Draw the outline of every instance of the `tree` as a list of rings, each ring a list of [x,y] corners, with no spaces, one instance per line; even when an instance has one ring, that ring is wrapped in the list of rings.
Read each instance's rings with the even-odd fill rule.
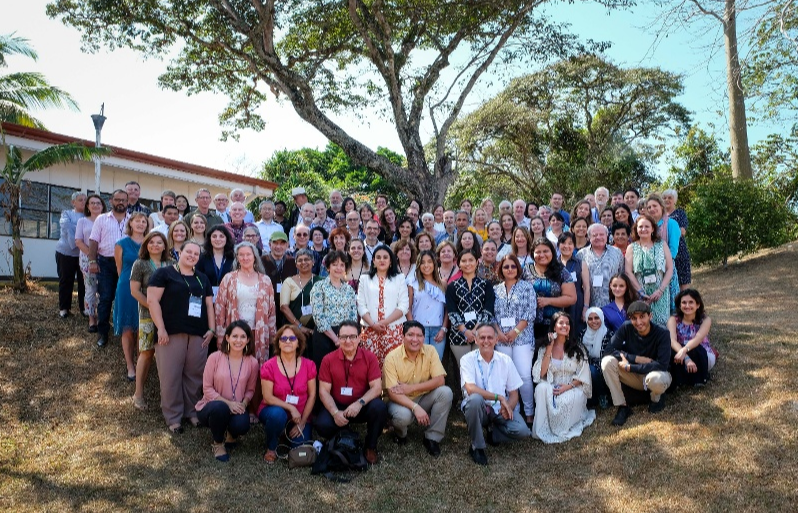
[[[506,89],[458,123],[454,131],[457,154],[469,172],[477,172],[488,185],[498,176],[512,181],[524,198],[544,200],[556,189],[567,193],[593,190],[599,185],[615,188],[631,185],[640,186],[653,180],[646,167],[662,152],[664,135],[688,125],[689,112],[674,99],[682,92],[680,76],[654,68],[622,68],[596,54],[586,54],[551,64],[541,71],[513,80]]]
[[[442,199],[455,174],[446,152],[447,135],[472,90],[487,70],[493,69],[501,79],[505,63],[527,65],[581,49],[578,40],[536,13],[547,0],[496,0],[489,2],[410,0],[298,0],[292,1],[214,0],[199,3],[182,0],[140,1],[55,0],[47,6],[47,13],[82,31],[85,49],[129,47],[151,56],[173,58],[159,81],[165,87],[189,92],[212,91],[228,95],[231,104],[219,117],[227,136],[242,128],[262,129],[264,125],[256,110],[267,99],[267,90],[290,103],[299,116],[344,150],[356,166],[367,166],[428,207]],[[334,121],[333,114],[370,112],[372,107],[393,121],[406,158],[405,166],[397,165],[363,144]],[[432,159],[426,156],[421,133],[424,124],[433,134],[435,152]],[[596,0],[609,7],[630,5],[633,0]]]

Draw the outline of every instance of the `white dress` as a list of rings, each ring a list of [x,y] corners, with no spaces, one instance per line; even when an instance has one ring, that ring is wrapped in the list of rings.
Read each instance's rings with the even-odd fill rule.
[[[595,412],[586,408],[587,399],[591,397],[591,376],[588,359],[584,357],[580,362],[575,358],[565,356],[563,360],[551,359],[546,378],[541,378],[541,368],[546,348],[541,347],[532,371],[534,381],[537,385],[535,391],[535,412],[532,436],[541,440],[545,443],[560,443],[580,435],[584,429],[595,421]],[[581,380],[582,386],[567,391],[558,396],[553,395],[553,385],[567,385],[574,380]]]

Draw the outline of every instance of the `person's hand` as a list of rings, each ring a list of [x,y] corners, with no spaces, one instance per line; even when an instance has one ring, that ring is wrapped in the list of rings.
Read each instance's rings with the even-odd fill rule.
[[[625,354],[621,353],[620,354],[621,359],[618,363],[620,369],[622,370],[626,370],[626,369],[629,364],[629,362],[626,357]]]
[[[474,332],[468,329],[467,329],[464,334],[466,341],[471,344],[476,342],[475,341],[475,336]]]
[[[698,369],[696,364],[693,360],[689,359],[687,359],[686,366],[687,372],[690,373],[696,373]]]
[[[380,334],[382,334],[386,332],[386,325],[384,320],[380,320],[376,322],[370,328],[374,330],[374,331]]]
[[[349,421],[345,416],[345,415],[343,411],[338,411],[334,417],[333,417],[335,422],[338,427],[342,427],[346,426],[349,422]]]
[[[209,346],[211,338],[215,335],[213,331],[209,329],[206,333],[203,338],[202,346],[203,348],[207,348]]]
[[[420,406],[413,407],[412,413],[414,413],[417,423],[421,426],[428,426],[430,423],[430,419],[426,411]]]
[[[157,332],[158,337],[157,342],[160,345],[167,345],[169,341],[169,336],[165,329],[158,329]]]
[[[345,417],[352,418],[356,417],[360,413],[362,406],[358,401],[355,401],[346,408],[344,412]]]
[[[510,421],[513,417],[513,412],[508,403],[506,398],[501,396],[499,400],[501,406],[500,409],[500,413],[503,418]]]
[[[288,405],[290,406],[288,410],[289,415],[291,419],[295,424],[299,423],[302,417],[300,413],[294,405]]]
[[[649,297],[649,301],[650,303],[654,303],[656,302],[662,297],[663,293],[661,289],[658,289],[652,293]]]
[[[336,348],[339,348],[340,346],[340,341],[338,337],[338,335],[334,335],[334,337],[333,342]]]
[[[518,336],[517,332],[512,329],[512,330],[506,333],[505,336],[506,340],[508,344],[512,344],[516,339]]]
[[[442,341],[444,338],[446,333],[445,332],[443,329],[440,329],[437,333],[434,338],[434,341],[438,343],[438,342],[442,342]]]
[[[567,388],[567,385],[557,385],[553,387],[553,395],[558,396],[573,388],[575,388],[573,385],[569,384],[569,388]]]
[[[551,302],[550,298],[544,297],[539,296],[538,298],[537,296],[537,307],[542,308],[546,306],[549,306]]]
[[[406,384],[402,383],[398,383],[398,384],[390,388],[390,392],[400,395],[408,395],[409,391],[410,391],[408,386]]]
[[[497,341],[500,343],[507,344],[508,340],[506,334],[501,331],[497,333]]]
[[[676,354],[674,358],[675,363],[678,364],[683,363],[684,359],[685,359],[688,352],[685,347],[682,347]]]
[[[226,401],[232,414],[242,414],[246,412],[246,408],[242,402],[230,401]]]
[[[307,336],[312,336],[314,332],[310,329],[305,327],[301,327],[300,329],[301,333],[302,333]]]
[[[305,427],[305,422],[295,422],[293,426],[289,433],[291,438],[299,438],[303,436],[303,431]]]
[[[97,262],[92,262],[94,263],[90,263],[88,267],[89,273],[94,274],[99,274],[100,270],[98,265]]]

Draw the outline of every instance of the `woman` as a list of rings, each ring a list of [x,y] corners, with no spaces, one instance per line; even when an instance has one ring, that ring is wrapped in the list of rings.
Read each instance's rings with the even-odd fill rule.
[[[493,322],[495,303],[494,290],[490,284],[476,275],[477,260],[469,250],[463,250],[458,257],[458,264],[462,274],[458,279],[447,285],[446,294],[446,307],[451,328],[448,333],[450,346],[458,366],[462,357],[476,348],[476,336],[475,329],[478,324]]]
[[[481,257],[478,263],[477,272],[476,270],[477,276],[487,281],[493,286],[497,285],[501,281],[497,272],[499,268],[497,261],[497,246],[494,240],[488,238],[481,247]]]
[[[259,419],[264,425],[266,448],[264,459],[267,463],[274,463],[277,459],[277,448],[280,436],[285,433],[293,447],[311,439],[311,424],[309,420],[313,410],[317,392],[316,387],[317,368],[314,362],[302,356],[306,348],[306,337],[296,325],[284,325],[274,337],[273,348],[276,355],[261,366],[261,385],[263,400],[259,409]]]
[[[183,195],[177,195],[175,198],[175,206],[178,208],[181,219],[182,219],[192,211],[189,206],[189,202],[187,197]]]
[[[81,251],[76,244],[76,236],[78,223],[85,215],[87,197],[85,193],[76,192],[71,195],[72,210],[65,210],[61,213],[60,222],[60,236],[55,249],[55,258],[59,283],[58,291],[59,303],[59,316],[63,319],[70,315],[74,283],[77,275],[78,289],[78,304],[80,309],[85,300],[85,288],[83,276],[80,270],[80,263],[79,258]]]
[[[531,239],[535,240],[542,237],[546,237],[546,230],[544,220],[539,216],[537,215],[531,218],[529,226],[530,230]]]
[[[577,218],[573,218],[570,225],[570,232],[574,234],[574,240],[575,252],[576,252],[590,245],[589,237],[587,236],[589,223],[587,218],[579,217]]]
[[[256,247],[259,259],[262,257],[263,249],[260,230],[255,225],[251,225],[244,228],[242,232],[242,237],[243,241],[249,242]]]
[[[410,240],[410,238],[416,234],[416,229],[413,222],[409,218],[405,217],[399,221],[396,233],[394,235],[392,243],[402,239]]]
[[[478,260],[480,257],[480,245],[479,236],[471,231],[464,231],[458,237],[458,242],[456,246],[456,254],[460,254],[464,250],[469,250]]]
[[[329,247],[325,243],[328,238],[328,234],[324,228],[320,226],[314,226],[310,232],[311,244],[310,253],[313,259],[313,272],[318,275],[320,273],[322,266],[322,261],[329,251]],[[295,254],[295,258],[299,252],[299,251]]]
[[[610,341],[615,331],[609,330],[605,322],[603,311],[596,307],[592,307],[587,310],[586,317],[586,326],[580,338],[588,354],[592,388],[592,397],[589,401],[590,407],[599,404],[603,410],[609,406],[609,391],[602,373],[601,362],[606,347]]]
[[[505,244],[511,244],[514,229],[517,227],[516,222],[513,215],[503,213],[500,218],[500,222],[502,230],[502,235],[501,242]]]
[[[533,429],[533,437],[541,440],[545,443],[561,443],[580,435],[586,427],[592,424],[595,419],[595,411],[586,409],[587,399],[592,396],[592,383],[588,359],[584,349],[576,339],[569,315],[563,312],[556,312],[552,317],[548,336],[537,341],[537,357],[533,369],[533,380],[537,383],[535,392],[536,412]]]
[[[145,237],[138,254],[138,259],[134,263],[131,270],[130,287],[131,296],[138,302],[138,346],[139,354],[135,368],[136,386],[133,401],[134,406],[141,410],[145,410],[147,406],[144,400],[144,388],[152,361],[155,348],[156,338],[155,328],[151,318],[147,303],[147,290],[150,279],[157,269],[174,264],[169,255],[166,236],[162,233],[154,230]]]
[[[686,255],[679,255],[680,242],[681,238],[681,231],[677,221],[669,217],[665,210],[663,201],[658,194],[653,194],[647,197],[646,208],[648,213],[653,219],[657,221],[657,229],[662,240],[668,246],[673,261],[674,271],[677,270],[677,260],[679,256],[684,259],[688,259],[688,249]],[[669,286],[670,302],[670,308],[674,302],[674,299],[680,290],[680,287],[677,272],[674,272]]]
[[[177,220],[170,225],[167,236],[169,249],[172,259],[177,261],[179,258],[178,250],[188,238],[190,229],[182,220]]]
[[[586,200],[580,200],[573,208],[570,218],[571,221],[577,218],[586,218],[590,220],[591,216],[592,207],[590,202]]]
[[[88,333],[97,333],[98,278],[96,274],[89,272],[90,236],[94,223],[98,216],[106,212],[106,206],[100,195],[92,194],[87,197],[83,218],[79,219],[76,226],[75,241],[76,246],[80,249],[79,264],[82,273],[85,287],[83,311],[88,317]]]
[[[257,250],[253,244],[244,241],[234,247],[234,259],[231,271],[222,278],[216,298],[215,307],[217,346],[222,343],[225,331],[224,327],[237,320],[244,320],[251,327],[254,343],[254,355],[260,366],[269,356],[269,344],[276,331],[276,318],[275,303],[272,282],[266,274]]]
[[[113,321],[115,335],[120,336],[127,369],[127,380],[133,383],[136,379],[136,366],[135,357],[138,326],[138,303],[131,294],[131,288],[130,284],[132,267],[137,258],[149,226],[147,215],[142,212],[135,212],[130,215],[126,224],[125,232],[127,236],[119,240],[115,245],[114,255],[118,277],[119,275],[113,307]]]
[[[363,328],[361,335],[363,347],[371,351],[377,357],[382,370],[386,354],[403,343],[402,324],[409,309],[409,297],[405,277],[399,272],[397,258],[387,246],[379,246],[374,252],[369,273],[360,278],[357,300],[358,310]]]
[[[622,223],[632,227],[633,221],[633,217],[631,212],[628,206],[624,203],[620,203],[613,206],[613,213],[615,222]]]
[[[346,281],[356,293],[358,292],[359,282],[362,275],[369,272],[369,263],[365,257],[365,247],[362,239],[353,239],[348,242],[346,253],[348,257],[346,275]]]
[[[440,243],[437,247],[436,252],[439,264],[439,268],[438,271],[440,280],[445,286],[451,282],[456,274],[459,270],[455,262],[456,247],[452,242],[445,240]]]
[[[538,208],[536,204],[532,202],[528,202],[526,205],[525,213],[526,211],[525,217],[529,218],[527,219],[531,219],[534,217],[538,216]]]
[[[533,258],[531,255],[531,240],[527,230],[519,226],[514,229],[510,253],[517,257],[526,280],[530,273],[530,269],[534,262]]]
[[[611,227],[614,222],[614,212],[612,207],[608,206],[604,208],[599,217],[600,224],[605,225],[611,234]],[[609,239],[609,245],[613,242]]]
[[[533,355],[533,326],[536,316],[536,294],[531,283],[523,280],[523,270],[518,259],[512,253],[503,257],[499,263],[503,281],[494,286],[495,305],[494,316],[497,333],[497,350],[511,357],[523,383],[520,389],[520,397],[528,425],[533,422],[534,409],[533,398],[534,392],[531,374]]]
[[[688,226],[688,218],[685,211],[681,208],[676,208],[678,197],[676,189],[667,189],[662,194],[665,214],[676,222],[680,229],[680,237],[677,255],[675,258],[675,266],[679,284],[681,290],[685,290],[691,287],[691,262],[687,244],[685,239]]]
[[[411,240],[400,240],[391,245],[390,248],[396,256],[398,265],[398,269],[404,280],[407,280],[409,276],[413,276],[416,269],[417,250],[414,244]]]
[[[202,247],[205,245],[207,225],[207,222],[205,216],[199,215],[191,216],[191,225],[190,227],[191,235],[189,239]]]
[[[460,209],[467,213],[469,217],[473,217],[473,205],[471,201],[469,199],[465,198],[466,199],[463,199],[460,205]]]
[[[483,199],[480,205],[480,208],[483,209],[486,214],[487,220],[490,222],[494,220],[494,213],[495,205],[493,201],[489,196]]]
[[[663,242],[656,228],[656,221],[648,214],[640,214],[634,224],[632,233],[633,243],[628,246],[625,257],[625,263],[626,273],[638,294],[639,298],[649,303],[651,307],[652,323],[665,327],[670,314],[669,289],[673,273],[673,261],[668,247]]]
[[[552,210],[549,206],[545,205],[541,205],[539,208],[539,217],[541,217],[545,225],[545,230],[549,230],[549,223],[550,215],[552,214]]]
[[[318,368],[324,356],[339,347],[338,333],[342,320],[357,320],[356,295],[354,289],[345,283],[347,254],[336,250],[331,250],[322,262],[329,272],[327,278],[313,285],[311,295],[312,314],[316,327],[312,340],[312,347],[311,351],[312,359]]]
[[[366,227],[366,223],[371,220],[375,220],[375,212],[371,205],[365,202],[361,206],[359,209],[359,213],[361,218],[361,223],[362,229]]]
[[[170,190],[164,190],[161,195],[161,210],[166,206],[175,205],[176,194]],[[158,210],[151,213],[149,217],[150,225],[154,228],[166,224],[161,211]],[[181,213],[179,208],[179,210],[179,216]]]
[[[611,332],[615,332],[619,330],[622,325],[627,319],[627,310],[631,303],[637,300],[637,295],[634,288],[626,274],[619,274],[612,277],[609,283],[609,303],[602,308],[605,322]]]
[[[151,278],[147,292],[148,306],[157,334],[155,354],[161,391],[161,408],[169,431],[174,434],[182,433],[181,419],[187,418],[193,426],[199,425],[195,407],[201,396],[202,379],[208,354],[207,348],[215,332],[211,283],[205,275],[194,270],[200,256],[201,248],[196,243],[188,241],[183,244],[177,264],[157,269]]]
[[[564,218],[559,212],[555,212],[550,214],[549,221],[549,228],[546,234],[547,239],[555,246],[558,242],[558,237],[563,233],[564,223]]]
[[[306,339],[312,336],[315,325],[313,320],[311,302],[311,292],[313,285],[324,278],[313,274],[314,259],[311,250],[301,248],[295,256],[295,262],[297,269],[297,274],[286,279],[283,283],[280,294],[280,309],[289,323],[297,327]]]
[[[416,235],[415,242],[416,247],[419,252],[424,251],[432,251],[435,247],[435,239],[429,234],[425,232],[422,232]]]
[[[254,347],[252,332],[246,322],[239,320],[231,323],[225,330],[223,340],[219,345],[219,349],[208,357],[203,374],[202,389],[203,395],[195,406],[200,424],[210,428],[212,435],[212,453],[217,461],[226,462],[230,459],[228,452],[238,443],[238,439],[249,431],[251,422],[247,414],[248,405],[253,401],[259,373],[258,361],[253,357]]]
[[[498,221],[491,221],[487,226],[487,240],[493,240],[496,248],[498,252],[506,245],[502,242],[503,233],[501,225]]]
[[[351,211],[356,210],[356,204],[354,199],[350,197],[345,197],[347,198],[344,198],[342,207],[345,214],[349,213]]]
[[[718,357],[718,353],[710,344],[708,337],[711,326],[711,319],[705,314],[703,299],[695,289],[688,289],[680,292],[675,299],[675,306],[676,314],[669,319],[667,326],[670,335],[672,354],[670,369],[675,384],[699,386],[705,385],[709,378],[709,372],[714,366]]]
[[[234,259],[234,249],[233,239],[229,231],[222,225],[216,225],[209,229],[201,258],[197,266],[197,271],[206,275],[211,283],[213,292],[214,300],[216,300],[217,293],[220,284],[225,275],[231,271]],[[216,339],[214,339],[211,344],[216,348]]]
[[[346,252],[348,244],[351,239],[350,235],[346,228],[341,228],[337,227],[331,231],[328,237],[328,244],[331,251],[335,251]]]
[[[382,212],[380,216],[380,222],[385,234],[383,242],[390,245],[393,237],[397,230],[396,217],[396,213],[392,207],[387,207]]]
[[[415,273],[406,280],[408,288],[410,310],[407,316],[408,320],[418,320],[425,328],[425,344],[434,345],[441,361],[444,357],[446,331],[445,322],[445,287],[439,276],[436,256],[432,251],[426,250],[421,252],[417,259]]]
[[[472,219],[472,225],[468,229],[469,231],[474,233],[479,237],[481,243],[487,239],[488,235],[486,225],[489,220],[486,213],[483,209],[478,208],[474,212]]]
[[[534,325],[534,336],[536,340],[545,336],[550,330],[550,323],[554,312],[567,309],[576,303],[577,297],[575,282],[570,274],[557,258],[554,246],[547,238],[541,238],[533,242],[534,260],[534,265],[530,267],[531,276],[537,296],[537,319]]]
[[[558,248],[559,258],[561,263],[568,272],[575,285],[576,293],[576,302],[566,310],[574,321],[576,330],[580,331],[584,327],[582,322],[584,301],[585,298],[583,290],[582,263],[578,258],[575,250],[575,238],[574,234],[570,232],[565,232],[559,237]]]

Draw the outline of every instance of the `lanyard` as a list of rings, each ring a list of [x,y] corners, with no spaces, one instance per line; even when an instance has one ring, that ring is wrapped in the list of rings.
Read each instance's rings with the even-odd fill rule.
[[[177,264],[173,266],[182,278],[190,292],[190,295],[192,295],[191,287],[181,272],[180,271],[177,265]],[[200,290],[201,290],[200,296],[202,296],[203,286],[201,281],[197,275],[193,273],[193,278],[194,276],[200,286]]]
[[[156,268],[154,263],[151,258],[150,260],[148,260],[153,270],[154,270],[155,272]],[[164,262],[160,262],[160,264],[159,268],[163,268],[165,264]]]
[[[484,390],[488,391],[488,381],[490,378],[495,362],[494,357],[489,365],[487,374],[484,377],[484,372],[481,363],[481,359],[480,352],[476,352],[476,360],[477,366],[481,374],[481,378]]]
[[[232,400],[236,402],[236,392],[240,379],[242,368],[244,365],[244,359],[241,360],[237,377],[236,384],[233,383],[232,373],[229,355],[227,358],[228,362],[230,383],[231,383],[232,395]]]
[[[297,360],[295,357],[295,374],[291,379],[289,376],[284,363],[282,359],[279,354],[278,359],[280,362],[284,372],[286,378],[290,385],[291,395],[294,395],[294,384],[296,381],[298,371],[297,366]]]
[[[220,266],[218,267],[216,263],[216,259],[214,259],[213,254],[211,259],[213,263],[215,271],[216,278],[216,282],[218,285],[221,281],[222,277],[222,270],[225,266],[226,260],[225,256],[223,255],[222,261]]]

